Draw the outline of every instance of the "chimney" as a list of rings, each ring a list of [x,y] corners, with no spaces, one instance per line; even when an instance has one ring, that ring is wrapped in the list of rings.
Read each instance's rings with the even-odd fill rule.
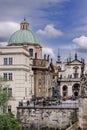
[[[35,53],[35,59],[37,59],[37,53]]]
[[[49,61],[49,54],[47,57],[47,61]]]
[[[51,65],[53,60],[51,57]]]
[[[46,60],[46,54],[44,54],[44,60]]]

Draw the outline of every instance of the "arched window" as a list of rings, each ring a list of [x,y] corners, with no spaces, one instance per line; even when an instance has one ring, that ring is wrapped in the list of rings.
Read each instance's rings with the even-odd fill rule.
[[[63,91],[66,91],[67,90],[67,86],[63,86]]]
[[[63,93],[63,97],[67,96],[68,90],[67,86],[65,84],[62,89]]]
[[[73,85],[72,88],[72,92],[75,97],[78,97],[79,95],[80,85],[77,83]]]
[[[33,56],[33,49],[29,49],[29,52],[30,56],[34,57]]]

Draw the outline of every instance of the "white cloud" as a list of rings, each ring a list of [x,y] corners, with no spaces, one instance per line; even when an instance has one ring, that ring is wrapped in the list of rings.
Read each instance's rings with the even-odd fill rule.
[[[5,46],[9,43],[6,42],[0,42],[0,46]]]
[[[2,22],[4,21],[8,21],[10,20],[15,21],[19,21],[23,20],[24,15],[28,20],[29,18],[30,26],[34,25],[33,26],[33,27],[36,26],[34,27],[39,26],[37,27],[44,25],[50,21],[51,20],[47,17],[49,13],[49,11],[44,10],[47,9],[56,5],[57,4],[58,6],[64,2],[67,2],[71,0],[35,0],[34,2],[31,0],[21,1],[22,0],[15,1],[13,2],[12,0],[8,0],[8,1],[5,5],[5,1],[1,0],[0,1],[0,12],[4,12],[0,14],[0,21],[3,21],[1,22],[0,23],[0,41],[3,41],[2,38],[6,41],[7,40],[3,38],[9,38],[7,37],[10,36],[14,31],[18,30],[17,25],[18,27],[17,23],[9,22]],[[57,11],[59,14],[60,10],[60,8],[58,8],[59,11]],[[9,7],[10,4],[10,9]]]
[[[0,38],[8,38],[11,34],[19,29],[19,24],[14,22],[0,22]]]
[[[39,34],[45,36],[49,38],[53,37],[52,38],[58,37],[63,35],[62,31],[57,29],[55,29],[53,24],[50,24],[46,25],[46,26],[43,31],[42,29],[41,31],[41,29],[36,32]]]
[[[55,56],[55,55],[52,48],[44,47],[42,49],[43,55],[46,54],[46,55],[50,55],[50,58],[54,58]]]
[[[77,44],[75,45],[79,45],[78,46],[83,48],[87,48],[87,37],[83,35],[84,36],[81,36],[72,40],[74,41],[73,42]]]

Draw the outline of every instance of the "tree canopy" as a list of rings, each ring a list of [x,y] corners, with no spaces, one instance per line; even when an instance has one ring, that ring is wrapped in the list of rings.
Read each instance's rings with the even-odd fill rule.
[[[10,113],[6,113],[8,114],[4,114],[0,115],[0,130],[21,130],[21,125],[17,119]]]
[[[0,78],[0,109],[6,108],[9,100],[10,100],[11,96],[8,90],[9,86],[5,80],[1,77]]]
[[[6,109],[8,105],[8,101],[9,101],[11,97],[12,99],[12,97],[9,92],[8,89],[9,87],[2,77],[0,77],[0,111],[1,109],[0,114],[0,130],[21,130],[21,125],[17,119],[16,119],[12,113],[7,113],[7,111],[4,111],[4,113],[3,113],[3,109]]]

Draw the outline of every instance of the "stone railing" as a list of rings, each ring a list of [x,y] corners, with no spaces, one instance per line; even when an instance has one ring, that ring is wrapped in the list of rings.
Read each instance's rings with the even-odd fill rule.
[[[48,61],[40,59],[38,60],[39,59],[34,59],[33,62],[33,66],[37,66],[46,67],[46,66],[48,63]]]

